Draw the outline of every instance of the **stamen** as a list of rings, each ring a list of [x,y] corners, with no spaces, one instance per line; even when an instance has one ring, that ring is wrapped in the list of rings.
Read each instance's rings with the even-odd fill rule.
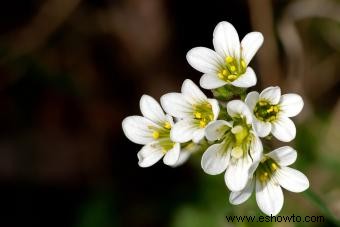
[[[259,100],[255,106],[254,110],[254,114],[256,117],[258,119],[265,122],[272,122],[276,120],[277,119],[277,115],[279,111],[279,107],[276,105],[272,105],[269,101],[265,100]]]
[[[245,69],[246,68],[246,64],[244,60],[241,60],[241,66]]]
[[[267,103],[266,101],[260,101],[258,102],[260,106],[264,106],[268,104]]]
[[[154,139],[158,139],[160,135],[158,131],[153,131],[152,135]]]
[[[230,65],[230,69],[232,72],[236,71],[236,67],[232,65],[231,67]]]
[[[228,74],[227,70],[224,69],[222,72],[223,76],[227,76]]]
[[[274,163],[271,164],[271,169],[274,171],[279,167]]]
[[[225,62],[229,64],[234,61],[234,58],[230,56],[227,56],[225,60],[227,61]]]
[[[195,112],[194,114],[195,118],[200,119],[202,118],[202,114],[199,112]]]
[[[171,129],[171,124],[169,122],[165,122],[164,127],[164,128],[169,129]]]
[[[234,81],[233,80],[237,79],[237,76],[232,74],[230,74],[229,76],[228,74],[228,78],[227,76],[228,80]]]
[[[265,182],[268,178],[268,173],[266,172],[262,172],[264,173],[260,174],[259,179],[260,177],[260,181]]]
[[[203,128],[206,126],[206,122],[203,120],[202,119],[199,123],[200,127]]]
[[[274,110],[273,106],[272,106],[266,111],[269,113],[273,112]]]

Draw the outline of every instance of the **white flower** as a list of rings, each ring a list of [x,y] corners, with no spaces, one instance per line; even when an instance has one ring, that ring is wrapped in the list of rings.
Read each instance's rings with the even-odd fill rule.
[[[252,32],[247,34],[240,43],[238,34],[233,25],[224,21],[218,24],[215,29],[213,35],[213,43],[215,51],[204,47],[197,47],[190,50],[187,54],[187,60],[192,67],[205,74],[200,79],[200,86],[206,89],[213,89],[221,87],[227,84],[230,84],[234,86],[247,88],[255,85],[257,81],[256,76],[252,68],[247,66],[263,42],[263,37],[261,33],[257,32]]]
[[[217,100],[213,99],[208,99],[206,96],[191,80],[188,79],[184,81],[181,89],[181,93],[170,93],[166,94],[161,97],[161,104],[165,111],[169,114],[175,117],[180,119],[173,127],[171,131],[171,140],[182,143],[192,140],[197,144],[204,136],[204,131],[208,123],[217,119],[219,112],[219,106]]]
[[[180,150],[180,144],[173,142],[170,138],[170,132],[173,125],[174,124],[172,118],[164,113],[157,101],[148,95],[142,95],[140,102],[140,108],[144,117],[140,116],[130,116],[124,119],[122,125],[123,130],[128,139],[135,143],[145,145],[138,153],[139,165],[141,167],[148,167],[156,163],[164,156],[163,162],[167,165],[175,165],[179,158]]]
[[[237,205],[246,201],[251,195],[255,186],[256,200],[258,205],[262,212],[268,215],[277,215],[280,211],[283,205],[284,200],[283,196],[282,187],[291,192],[301,192],[305,190],[309,187],[309,182],[306,176],[301,172],[286,166],[288,166],[295,162],[297,155],[295,150],[290,147],[286,146],[272,151],[264,156],[254,174],[249,180],[246,187],[243,190],[231,192],[229,200],[232,204]]]
[[[171,166],[173,167],[177,167],[183,165],[189,158],[192,154],[196,153],[205,149],[208,145],[206,140],[201,140],[200,143],[196,143],[192,142],[186,143],[181,147],[181,151],[179,157],[179,158],[175,165]]]
[[[252,129],[252,116],[246,104],[239,100],[229,101],[227,105],[227,113],[231,116],[233,121],[231,123],[223,120],[218,120],[208,125],[206,132],[206,138],[211,141],[216,141],[220,142],[209,147],[202,156],[201,165],[205,172],[212,175],[216,175],[225,171],[225,181],[228,188],[233,191],[237,191],[241,190],[245,187],[250,175],[249,172],[256,167],[260,159],[262,152],[262,144],[260,140]]]
[[[294,139],[296,135],[296,128],[294,122],[288,117],[294,117],[302,110],[304,103],[300,95],[294,94],[286,94],[281,96],[281,88],[277,87],[269,87],[263,90],[260,94],[255,91],[248,94],[245,101],[251,110],[253,114],[254,127],[257,133],[260,137],[264,137],[270,134],[270,132],[278,139],[284,142],[288,142]]]

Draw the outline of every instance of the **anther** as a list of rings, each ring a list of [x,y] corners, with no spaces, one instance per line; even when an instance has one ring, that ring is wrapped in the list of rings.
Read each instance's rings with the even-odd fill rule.
[[[274,171],[279,167],[274,163],[271,164],[271,169]]]
[[[244,60],[241,60],[241,66],[245,69],[246,68],[246,64]]]
[[[203,120],[202,119],[199,123],[200,127],[203,128],[206,126],[206,122]]]
[[[154,139],[158,139],[160,135],[158,131],[153,131],[152,135]]]
[[[167,122],[164,124],[164,128],[169,129],[171,129],[171,124],[168,122]]]
[[[195,118],[199,119],[202,118],[202,114],[199,112],[195,112],[194,114]]]
[[[268,104],[267,103],[266,101],[260,101],[258,102],[260,106],[264,106]]]
[[[227,80],[234,80],[238,77],[235,75],[231,74],[230,75],[229,74],[227,78],[229,79]]]
[[[234,58],[230,56],[227,56],[229,57],[225,57],[227,58],[225,59],[228,64],[232,62],[233,62]]]

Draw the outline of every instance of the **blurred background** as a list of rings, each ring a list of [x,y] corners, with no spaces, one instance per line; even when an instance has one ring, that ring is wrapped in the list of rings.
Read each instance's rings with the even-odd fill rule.
[[[296,92],[303,96],[305,103],[304,111],[294,119],[298,127],[296,140],[291,145],[298,150],[298,160],[293,166],[307,174],[311,184],[309,193],[296,194],[285,191],[285,203],[280,215],[324,215],[325,223],[265,223],[265,226],[336,226],[336,219],[340,219],[340,53],[340,0],[247,0],[209,1],[149,0],[12,0],[0,2],[0,226],[55,226],[88,227],[134,226],[139,227],[190,227],[255,226],[261,223],[227,223],[225,215],[263,215],[258,209],[254,198],[241,206],[231,206],[228,201],[229,193],[224,184],[223,175],[211,176],[204,174],[200,167],[200,154],[192,157],[188,163],[175,169],[165,166],[161,162],[150,168],[144,169],[138,167],[136,153],[142,147],[126,140],[121,128],[123,118],[130,115],[139,115],[139,100],[142,94],[148,94],[158,99],[162,94],[172,91],[179,91],[184,78],[189,78],[198,83],[201,74],[190,67],[185,59],[186,51],[197,46],[212,47],[212,32],[217,23],[223,20],[231,22],[237,29],[241,38],[247,33],[254,30],[261,31],[265,38],[264,44],[251,64],[255,68],[259,81],[255,89],[260,90],[270,85],[282,86],[283,93]]]

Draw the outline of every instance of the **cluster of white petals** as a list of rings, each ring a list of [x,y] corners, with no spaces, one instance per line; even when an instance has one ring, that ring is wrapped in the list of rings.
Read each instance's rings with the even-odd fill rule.
[[[124,133],[132,142],[143,145],[137,155],[140,167],[150,167],[162,158],[165,164],[174,167],[181,165],[187,161],[192,154],[203,152],[201,166],[204,172],[211,175],[217,175],[223,173],[226,186],[231,192],[229,199],[231,203],[236,205],[245,202],[251,195],[255,187],[256,200],[261,211],[268,215],[275,215],[279,213],[283,205],[283,193],[281,187],[292,192],[301,192],[309,188],[309,182],[306,176],[300,172],[287,166],[294,163],[297,157],[297,152],[292,148],[287,146],[276,149],[268,153],[263,147],[261,138],[272,139],[270,135],[283,142],[290,142],[296,137],[296,127],[290,118],[300,113],[304,104],[302,98],[296,94],[287,94],[281,95],[281,89],[276,86],[266,88],[260,93],[253,91],[246,95],[246,89],[256,85],[257,79],[254,70],[248,65],[263,42],[263,35],[258,32],[252,32],[246,35],[240,43],[238,33],[230,23],[223,21],[216,26],[213,35],[213,42],[214,50],[203,47],[197,47],[190,50],[187,55],[187,60],[192,67],[203,73],[200,82],[202,88],[212,90],[215,98],[208,98],[193,81],[188,79],[183,82],[181,92],[174,92],[163,95],[160,99],[161,106],[155,99],[147,95],[143,95],[140,101],[140,108],[143,116],[129,116],[123,120],[122,125]]]

